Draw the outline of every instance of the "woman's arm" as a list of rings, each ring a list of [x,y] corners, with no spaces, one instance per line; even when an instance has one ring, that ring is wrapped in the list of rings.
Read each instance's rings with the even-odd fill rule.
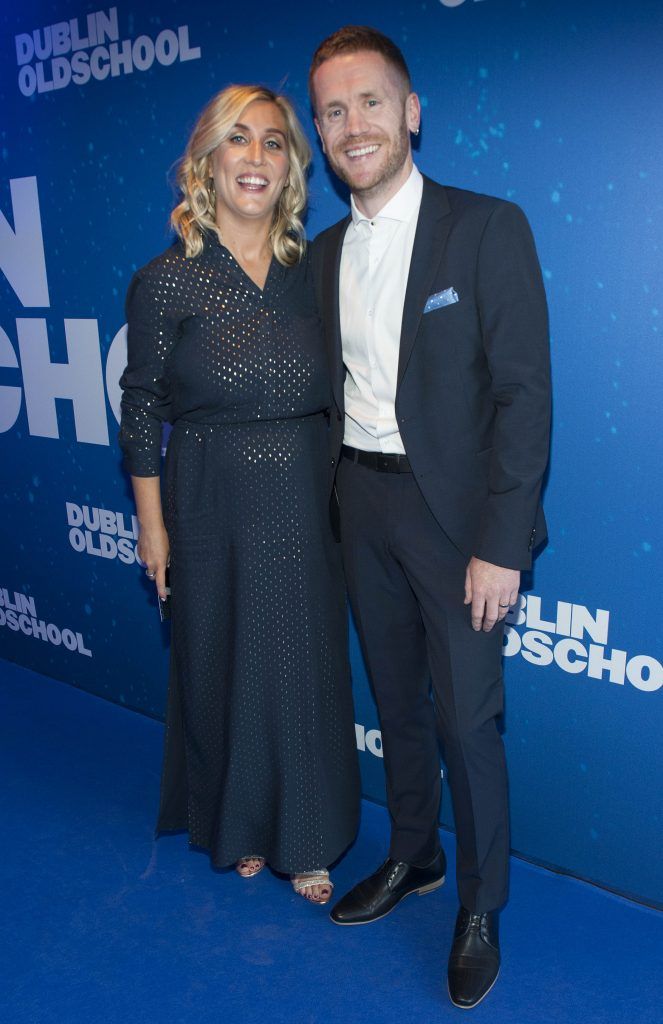
[[[169,553],[169,542],[163,519],[160,486],[162,425],[171,416],[170,388],[165,368],[166,359],[177,339],[176,319],[162,299],[163,290],[159,277],[159,263],[154,263],[146,271],[138,271],[130,285],[127,298],[128,343],[128,362],[120,383],[123,389],[121,426],[119,440],[124,453],[124,463],[131,477],[140,528],[138,544],[138,555],[154,578],[159,596],[165,599],[165,574]]]
[[[169,540],[163,520],[160,487],[160,478],[156,476],[145,477],[131,476],[140,529],[137,548],[139,557],[145,564],[150,574],[154,573],[157,592],[162,599],[166,599],[166,582],[165,577],[169,556]]]

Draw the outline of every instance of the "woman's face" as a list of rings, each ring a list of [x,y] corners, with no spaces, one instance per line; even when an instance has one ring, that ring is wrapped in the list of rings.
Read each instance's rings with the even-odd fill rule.
[[[216,218],[218,225],[228,215],[271,223],[273,212],[287,180],[290,165],[285,118],[277,105],[269,101],[255,100],[247,106],[228,136],[211,155],[211,164],[216,194]]]

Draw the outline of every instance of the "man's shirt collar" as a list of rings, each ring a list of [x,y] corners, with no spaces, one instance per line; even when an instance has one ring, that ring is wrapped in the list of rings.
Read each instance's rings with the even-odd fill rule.
[[[372,224],[378,220],[389,220],[401,222],[407,222],[418,215],[423,191],[423,178],[417,167],[413,165],[410,175],[398,191],[374,217],[370,218],[366,216],[357,208],[354,197],[351,195],[351,212],[353,224],[356,228],[360,224]]]

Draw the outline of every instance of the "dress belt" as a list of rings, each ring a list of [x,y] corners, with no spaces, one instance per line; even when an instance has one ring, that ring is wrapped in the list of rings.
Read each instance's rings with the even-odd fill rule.
[[[411,473],[412,469],[406,455],[392,453],[368,452],[343,444],[341,450],[342,456],[356,463],[379,472],[398,473]]]

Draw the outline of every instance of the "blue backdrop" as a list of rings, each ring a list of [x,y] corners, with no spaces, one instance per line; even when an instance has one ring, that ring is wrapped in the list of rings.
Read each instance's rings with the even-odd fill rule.
[[[307,63],[318,40],[345,22],[372,23],[398,40],[409,61],[425,118],[416,157],[421,170],[443,182],[507,197],[523,206],[534,228],[550,301],[555,394],[553,452],[545,499],[551,537],[512,617],[505,648],[507,686],[506,739],[510,768],[514,850],[653,903],[663,904],[663,865],[661,860],[663,679],[660,609],[663,432],[661,428],[662,203],[663,11],[657,2],[598,0],[429,0],[415,5],[373,0],[295,0],[279,8],[260,0],[250,7],[169,0],[131,0],[103,10],[83,1],[25,2],[0,16],[0,99],[2,110],[0,169],[0,419],[4,522],[0,542],[0,652],[2,656],[155,716],[163,714],[168,640],[135,553],[133,505],[116,444],[119,376],[125,359],[123,297],[132,271],[166,246],[172,194],[167,172],[181,153],[196,114],[211,95],[230,81],[259,80],[290,93],[314,139],[306,94]],[[353,635],[358,738],[366,794],[383,799],[378,723]],[[308,228],[311,235],[343,214],[346,206],[315,143]],[[451,819],[446,793],[441,818]]]

